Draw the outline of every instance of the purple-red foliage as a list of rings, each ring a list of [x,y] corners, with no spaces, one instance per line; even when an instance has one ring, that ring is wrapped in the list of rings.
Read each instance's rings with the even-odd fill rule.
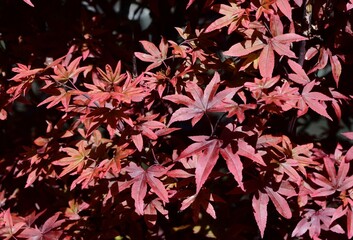
[[[337,134],[339,122],[347,122],[352,93],[346,74],[352,66],[352,54],[348,50],[353,40],[351,2],[344,1],[278,0],[245,1],[241,0],[217,1],[167,1],[185,15],[185,26],[175,28],[174,38],[152,36],[153,41],[138,39],[141,48],[125,53],[120,59],[105,59],[103,42],[95,41],[95,34],[85,33],[81,42],[70,42],[65,54],[49,61],[46,65],[19,63],[12,68],[12,77],[1,88],[0,120],[9,124],[20,103],[38,110],[46,124],[45,129],[34,129],[30,143],[19,140],[21,152],[4,152],[0,157],[0,237],[6,239],[139,239],[144,237],[157,239],[192,238],[250,239],[258,237],[270,239],[349,239],[353,237],[353,150],[347,141],[353,139],[353,133],[348,130],[336,138],[321,141],[303,132],[303,122],[321,119]],[[154,1],[139,1],[145,3],[141,7],[151,10],[151,16],[164,16]],[[22,0],[35,9],[40,6],[41,2]],[[119,42],[129,44],[130,39],[122,37]],[[100,15],[91,17],[95,22]]]

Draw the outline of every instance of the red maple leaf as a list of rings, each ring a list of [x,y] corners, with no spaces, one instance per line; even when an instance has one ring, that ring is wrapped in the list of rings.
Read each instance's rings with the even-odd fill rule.
[[[163,37],[159,45],[159,50],[153,43],[146,41],[140,41],[144,48],[149,54],[147,54],[139,52],[135,52],[135,56],[141,60],[147,62],[153,62],[146,68],[146,72],[161,65],[166,58],[167,60],[168,44],[167,42]]]
[[[264,233],[267,223],[267,206],[269,202],[269,200],[271,200],[279,214],[288,219],[292,218],[292,213],[290,209],[289,205],[285,198],[271,188],[269,187],[265,187],[264,192],[260,191],[256,192],[258,193],[253,196],[252,203],[252,207],[253,205],[255,219],[257,223],[260,230],[261,236],[262,238],[264,234]]]
[[[246,87],[250,90],[252,94],[255,99],[259,99],[261,97],[262,93],[263,92],[270,88],[274,85],[280,80],[280,76],[279,75],[271,78],[261,78],[263,79],[254,78],[254,83],[250,82],[247,82],[243,85]]]
[[[88,208],[89,206],[89,204],[85,202],[79,203],[81,202],[76,201],[73,199],[68,202],[69,207],[65,209],[65,217],[69,218],[71,220],[78,220],[82,217],[78,214],[82,211]]]
[[[257,21],[260,17],[262,13],[266,14],[266,17],[275,15],[274,12],[270,7],[271,6],[277,11],[278,8],[291,22],[292,20],[292,10],[290,4],[288,0],[261,0],[260,2],[261,6],[257,9],[256,16]]]
[[[4,222],[1,224],[5,224],[2,226],[0,224],[0,236],[4,237],[5,240],[8,240],[16,237],[13,237],[18,233],[21,228],[27,224],[23,221],[19,221],[15,223],[14,224],[13,218],[11,214],[10,209],[7,209],[6,211],[1,214],[0,215],[1,218],[0,219]]]
[[[27,239],[33,239],[46,240],[59,239],[62,234],[63,230],[57,230],[62,224],[66,220],[64,219],[60,220],[56,220],[59,218],[60,212],[58,212],[51,217],[39,228],[37,226],[34,228],[27,228],[23,230],[19,236],[19,237]]]
[[[31,67],[30,65],[28,66],[25,65],[20,63],[17,63],[17,67],[12,68],[12,71],[18,73],[10,80],[13,80],[17,82],[21,82],[24,78],[27,78],[40,72],[44,70],[45,69],[41,68],[31,69]]]
[[[292,233],[292,237],[298,236],[297,237],[301,236],[306,232],[309,230],[309,236],[313,239],[320,239],[318,238],[321,232],[321,230],[326,230],[326,231],[330,230],[337,233],[344,233],[344,231],[339,224],[334,224],[331,228],[331,221],[332,217],[336,210],[337,209],[331,208],[325,208],[317,211],[316,211],[312,209],[305,209],[305,214],[303,214],[303,218],[299,222],[295,228]]]
[[[77,95],[81,94],[81,92],[77,90],[70,90],[66,91],[65,89],[61,88],[52,88],[54,89],[49,89],[43,90],[47,93],[49,93],[53,95],[49,97],[44,100],[40,103],[37,105],[40,106],[49,103],[46,108],[51,108],[60,103],[64,106],[65,111],[68,111],[68,109],[72,95]]]
[[[117,145],[113,148],[115,148],[115,152],[114,157],[113,157],[110,159],[106,159],[101,162],[100,161],[99,167],[103,169],[102,170],[106,175],[110,170],[113,174],[117,174],[120,172],[121,168],[121,160],[122,160],[133,154],[136,151],[132,149],[128,149],[127,146],[130,144],[126,143],[120,146]]]
[[[90,149],[86,149],[85,146],[86,146],[86,142],[85,141],[81,141],[76,145],[78,146],[78,150],[70,147],[62,148],[62,151],[66,152],[69,156],[55,161],[53,163],[54,165],[65,166],[66,166],[59,176],[60,177],[61,177],[73,171],[77,172],[77,173],[81,172],[86,162],[88,153],[90,152]]]
[[[118,62],[114,71],[113,73],[112,67],[108,64],[105,67],[105,73],[101,68],[97,68],[97,70],[99,73],[101,78],[108,83],[114,85],[114,84],[118,84],[123,80],[126,78],[126,74],[121,74],[121,61],[118,61]]]
[[[335,160],[329,157],[324,157],[324,163],[328,178],[319,173],[314,172],[310,179],[316,184],[321,187],[314,191],[311,195],[313,197],[328,196],[333,194],[337,191],[342,192],[347,190],[353,187],[353,176],[347,176],[350,168],[350,163],[342,159],[339,165],[338,171],[336,172],[335,164]]]
[[[143,145],[143,139],[142,135],[146,136],[147,137],[152,140],[157,140],[158,136],[154,131],[154,130],[166,128],[166,127],[163,123],[153,120],[158,117],[158,114],[151,114],[153,115],[143,116],[139,116],[137,119],[131,135],[131,140],[132,138],[133,142],[138,150],[138,151],[142,151]]]
[[[115,90],[116,99],[129,104],[132,102],[141,102],[145,97],[149,95],[149,90],[140,86],[139,85],[143,78],[142,74],[134,79],[129,72],[127,72],[127,77],[124,83],[120,88],[120,86],[116,86],[114,90]]]
[[[214,194],[210,193],[209,189],[205,189],[201,191],[200,192],[188,197],[181,203],[181,207],[180,210],[182,211],[186,209],[191,206],[191,207],[193,211],[193,220],[196,222],[198,219],[201,208],[203,208],[212,218],[216,219],[216,213],[214,208],[211,203],[217,200],[218,201],[222,201],[219,197]]]
[[[263,41],[258,38],[254,40],[252,36],[253,32],[249,33],[245,42],[235,44],[228,50],[223,53],[228,56],[238,57],[245,56],[251,53],[262,49],[262,50],[259,56],[259,68],[261,76],[264,77],[271,78],[275,65],[275,58],[274,51],[278,53],[281,56],[286,56],[290,58],[296,58],[295,54],[290,49],[291,43],[299,41],[306,40],[306,38],[302,36],[298,35],[294,33],[289,33],[283,34],[283,29],[273,24],[276,28],[271,30],[271,37],[263,36]],[[277,24],[279,22],[272,18],[271,17],[271,21],[276,21]]]
[[[104,81],[100,80],[96,74],[91,74],[94,76],[93,79],[94,84],[83,83],[90,90],[87,95],[82,95],[85,97],[90,99],[90,105],[94,104],[96,107],[98,104],[103,105],[109,105],[118,106],[122,102],[126,103],[131,104],[131,102],[141,102],[145,97],[149,95],[149,89],[140,86],[140,83],[143,78],[143,75],[138,76],[137,78],[133,78],[129,72],[119,75],[116,71],[113,75],[113,73],[108,77],[109,73],[100,73],[106,75],[103,77]]]
[[[147,191],[147,186],[150,186],[151,190],[165,203],[169,202],[168,193],[163,184],[158,178],[161,177],[167,173],[168,170],[169,169],[159,165],[153,165],[146,169],[146,170],[136,165],[135,163],[131,162],[125,169],[129,174],[132,178],[128,184],[128,186],[132,184],[131,191],[131,195],[135,202],[135,210],[137,214],[143,215],[145,206],[144,201]]]
[[[205,33],[220,29],[224,27],[229,25],[228,32],[228,34],[230,34],[237,29],[240,24],[243,23],[243,25],[247,25],[249,21],[249,20],[245,18],[246,14],[246,10],[238,6],[235,2],[231,1],[229,1],[230,6],[225,4],[217,4],[212,6],[211,9],[223,15],[225,15],[224,16],[218,19],[213,22],[205,29]]]
[[[168,219],[168,210],[165,209],[162,202],[157,198],[158,199],[154,199],[146,205],[144,212],[144,216],[145,220],[150,227],[154,226],[156,224],[157,220],[157,212],[161,213],[164,217]]]
[[[67,59],[62,63],[64,64],[59,64],[59,63],[54,66],[53,67],[55,75],[51,75],[51,79],[52,78],[57,81],[61,82],[65,82],[71,79],[72,79],[75,84],[79,74],[83,71],[85,75],[91,70],[91,66],[78,67],[81,59],[83,57],[79,57],[75,59],[70,63],[66,63],[70,60],[71,55],[68,55]]]
[[[174,77],[171,73],[171,68],[169,67],[168,66],[166,70],[157,71],[157,73],[147,72],[145,72],[145,74],[143,84],[153,91],[157,91],[161,99],[164,91],[171,83],[173,87],[176,87],[178,79],[187,73],[192,71],[191,66],[189,66],[184,68],[180,69],[180,72],[176,73],[175,73]]]
[[[259,190],[257,194],[254,194],[252,201],[252,205],[254,212],[254,216],[260,231],[261,237],[263,237],[265,229],[266,229],[267,221],[267,206],[269,201],[269,197],[267,194],[263,193],[260,191]]]
[[[25,223],[26,221],[26,226],[31,227],[38,218],[43,215],[46,211],[47,210],[44,210],[42,211],[37,214],[36,213],[35,211],[34,211],[28,215],[24,217]]]
[[[298,116],[302,116],[304,114],[308,111],[308,108],[310,108],[317,113],[331,120],[332,122],[332,119],[328,114],[326,110],[326,106],[323,101],[332,101],[332,98],[329,97],[319,92],[315,92],[311,91],[313,87],[317,84],[315,81],[313,81],[307,84],[306,84],[302,91],[301,96],[301,97],[298,102],[298,106],[299,110],[298,112]]]
[[[86,126],[87,132],[86,134],[89,135],[95,130],[102,124],[106,124],[107,125],[107,129],[110,135],[113,136],[117,131],[121,130],[121,126],[125,123],[133,127],[133,123],[129,116],[127,114],[125,109],[101,107],[95,109],[89,113],[85,116],[82,116],[83,121]]]
[[[298,145],[294,147],[289,138],[285,136],[282,136],[282,146],[277,145],[277,143],[268,143],[281,152],[277,155],[277,158],[270,161],[279,164],[275,171],[279,174],[275,176],[277,182],[281,182],[284,172],[289,176],[289,180],[295,182],[299,185],[302,179],[302,177],[298,174],[298,170],[299,171],[306,176],[307,176],[306,168],[319,165],[319,162],[313,160],[311,156],[312,154],[311,150],[313,147],[312,143],[302,145]]]
[[[288,81],[285,81],[282,86],[276,86],[274,90],[267,95],[263,95],[261,101],[265,101],[266,104],[270,104],[272,103],[282,108],[283,111],[287,111],[297,106],[298,101],[300,98],[298,91],[298,88],[294,87],[294,88],[291,87]]]
[[[242,139],[239,139],[228,145],[224,147],[222,141],[218,139],[209,139],[209,136],[194,136],[189,138],[196,142],[181,152],[177,160],[197,154],[197,163],[195,173],[196,184],[197,188],[196,192],[198,193],[200,191],[218,160],[220,154],[225,160],[229,171],[233,174],[234,178],[238,183],[241,188],[244,189],[244,186],[242,180],[242,175],[243,165],[240,159],[240,155],[241,156],[248,158],[261,165],[266,165],[263,160],[260,154],[256,153],[254,148]]]
[[[223,101],[228,98],[231,99],[235,93],[235,88],[228,88],[216,94],[218,88],[220,83],[220,76],[216,71],[212,79],[206,87],[204,91],[194,82],[188,82],[187,81],[185,91],[191,94],[192,98],[181,94],[177,94],[165,96],[164,99],[171,101],[178,104],[182,104],[186,106],[181,108],[174,112],[170,120],[169,125],[175,122],[180,121],[184,121],[192,119],[192,123],[193,127],[207,112],[220,112],[225,105]]]
[[[210,137],[206,136],[195,136],[190,138],[197,142],[192,144],[188,147],[179,155],[178,159],[184,158],[190,156],[194,154],[198,154],[197,163],[195,173],[196,184],[197,188],[196,192],[198,193],[210,174],[216,163],[219,157],[220,143],[218,139],[206,140]],[[243,168],[239,158],[240,165],[236,164],[239,168]],[[237,177],[240,174],[236,173]],[[238,160],[237,158],[233,160]]]
[[[331,220],[331,224],[336,220],[342,217],[342,216],[346,216],[347,220],[346,227],[346,232],[348,239],[351,239],[353,236],[353,212],[352,210],[353,202],[352,198],[353,194],[353,189],[350,189],[348,195],[345,193],[340,196],[341,197],[343,201],[343,205],[342,205],[335,209],[335,211],[332,216]]]
[[[305,85],[311,81],[303,69],[302,66],[290,59],[288,59],[288,64],[290,67],[294,72],[295,73],[292,73],[288,74],[289,79],[290,79],[295,82],[299,84]]]
[[[31,87],[35,79],[35,75],[44,70],[41,68],[31,69],[31,66],[28,66],[18,63],[17,66],[12,69],[12,71],[17,73],[14,77],[10,79],[16,82],[19,82],[21,84],[14,86],[10,87],[6,92],[12,95],[12,97],[9,102],[13,102],[23,94],[27,93]]]
[[[306,54],[304,59],[309,60],[312,58],[318,53],[319,53],[318,61],[316,65],[310,70],[308,71],[308,75],[309,74],[318,70],[325,68],[328,62],[329,59],[331,61],[330,62],[332,70],[332,74],[337,87],[339,83],[339,79],[342,71],[342,67],[337,55],[333,55],[330,49],[327,49],[323,47],[318,50],[317,48],[313,47],[309,49],[308,50]]]
[[[72,183],[70,187],[70,190],[72,190],[79,184],[81,184],[81,189],[86,189],[90,186],[94,185],[94,180],[98,179],[99,176],[102,169],[98,167],[92,166],[93,164],[91,166],[86,168],[82,170],[77,178]]]

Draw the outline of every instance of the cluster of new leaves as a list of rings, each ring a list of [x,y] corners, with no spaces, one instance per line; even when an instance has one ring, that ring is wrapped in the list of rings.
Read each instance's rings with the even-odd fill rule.
[[[162,237],[164,229],[157,222],[174,214],[189,212],[195,222],[205,219],[204,212],[215,218],[219,217],[215,206],[245,204],[247,213],[252,215],[260,236],[264,237],[270,221],[287,226],[280,232],[282,237],[321,239],[330,236],[353,238],[353,172],[350,161],[353,157],[353,148],[347,150],[338,143],[333,153],[312,140],[295,141],[295,122],[299,117],[312,116],[338,122],[342,116],[342,106],[351,103],[349,93],[341,93],[339,89],[342,70],[347,56],[339,53],[339,46],[317,41],[318,26],[324,29],[330,27],[321,14],[331,7],[327,2],[314,11],[310,11],[311,1],[299,0],[251,1],[232,0],[220,2],[208,1],[202,6],[205,12],[217,14],[214,20],[194,29],[190,26],[177,29],[179,40],[169,40],[163,37],[158,44],[143,40],[141,52],[135,52],[134,56],[145,69],[139,73],[125,71],[121,61],[117,61],[116,66],[96,66],[88,59],[95,58],[72,48],[66,55],[51,62],[43,69],[19,64],[13,68],[12,86],[7,89],[8,100],[1,108],[1,118],[6,119],[6,110],[13,104],[31,96],[32,88],[39,88],[43,94],[36,107],[60,113],[60,118],[47,120],[46,132],[34,140],[32,146],[24,146],[24,151],[15,158],[8,171],[10,176],[25,179],[24,187],[29,190],[52,184],[59,197],[67,199],[66,206],[43,207],[38,203],[35,211],[19,217],[11,208],[22,194],[1,188],[1,202],[5,209],[0,216],[0,235],[4,238],[33,239],[82,238],[86,237],[109,238],[130,234],[120,225],[142,217],[152,236]],[[274,119],[279,118],[284,121],[287,116],[291,119],[292,127],[275,131],[272,125]],[[301,14],[308,22],[298,22],[293,12]],[[99,227],[92,225],[98,216],[104,219]],[[351,3],[339,10],[347,15]],[[231,195],[240,196],[235,203],[228,200]],[[348,26],[341,30],[352,36],[352,31]],[[197,1],[190,0],[186,8],[192,7]],[[353,134],[349,132],[343,135],[353,140]],[[206,228],[208,235],[218,234]],[[218,189],[223,183],[226,187]]]

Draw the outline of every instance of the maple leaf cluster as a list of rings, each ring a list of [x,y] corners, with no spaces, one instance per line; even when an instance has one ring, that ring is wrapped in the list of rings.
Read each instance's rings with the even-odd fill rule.
[[[197,27],[176,28],[177,39],[160,38],[158,42],[140,40],[141,49],[133,53],[132,58],[139,62],[130,69],[128,63],[117,60],[114,65],[95,63],[101,57],[92,50],[81,51],[73,45],[66,54],[43,67],[33,68],[22,63],[13,68],[13,75],[1,106],[0,119],[6,121],[14,104],[33,98],[34,88],[41,92],[41,98],[31,99],[36,108],[46,112],[55,112],[59,118],[46,118],[46,131],[37,135],[30,146],[23,146],[23,151],[15,155],[2,180],[8,177],[21,180],[21,191],[0,187],[0,237],[7,239],[84,239],[89,236],[102,239],[134,234],[123,224],[136,224],[136,219],[146,226],[151,237],[165,238],[189,228],[197,234],[197,224],[219,218],[232,208],[251,217],[257,228],[243,228],[236,233],[228,231],[230,240],[250,233],[262,237],[271,236],[271,230],[276,229],[277,238],[324,239],[334,236],[340,239],[353,237],[353,169],[350,162],[353,158],[353,148],[348,148],[347,139],[353,140],[353,133],[348,131],[342,134],[342,143],[335,143],[332,149],[324,148],[321,142],[299,137],[300,119],[319,118],[328,122],[339,122],[344,114],[343,110],[352,103],[350,93],[341,88],[343,70],[350,64],[338,43],[331,44],[317,40],[318,28],[329,29],[331,23],[321,13],[332,7],[327,2],[310,12],[311,0],[245,1],[239,0],[198,2],[190,0],[184,9],[199,9],[216,17]],[[26,192],[39,188],[50,185],[56,199],[64,199],[64,204],[43,207],[40,201],[28,211],[20,213],[16,199],[25,197]],[[194,220],[192,224],[173,228],[169,234],[160,223],[175,221],[175,215]],[[204,235],[219,237],[217,231],[208,225],[202,229]],[[310,23],[297,19],[294,13],[301,13],[310,18]],[[277,118],[289,125],[279,130],[274,123]],[[351,2],[337,12],[348,16]],[[352,31],[348,25],[339,31],[352,37]],[[229,228],[239,228],[243,223],[228,223]],[[33,7],[32,1],[23,1]],[[99,226],[94,223],[102,218]]]

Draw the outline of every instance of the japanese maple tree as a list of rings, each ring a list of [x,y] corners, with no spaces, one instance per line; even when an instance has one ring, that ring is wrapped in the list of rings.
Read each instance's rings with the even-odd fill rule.
[[[295,239],[351,239],[353,235],[353,192],[352,101],[353,91],[349,72],[352,65],[352,2],[344,0],[325,1],[299,0],[259,0],[119,1],[74,1],[13,0],[0,2],[0,234],[1,239]],[[3,16],[9,18],[9,25],[4,24]],[[19,12],[19,19],[14,20],[14,12]]]

